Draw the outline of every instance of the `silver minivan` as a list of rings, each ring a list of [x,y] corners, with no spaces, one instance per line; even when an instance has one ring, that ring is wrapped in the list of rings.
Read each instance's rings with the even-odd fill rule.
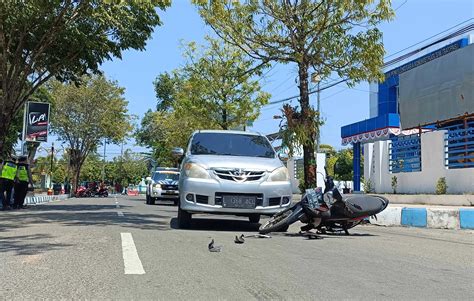
[[[252,223],[258,223],[261,215],[272,215],[291,205],[292,191],[287,169],[265,136],[260,134],[240,131],[207,130],[193,132],[186,150],[174,149],[174,154],[183,157],[180,170],[179,191],[178,223],[180,228],[186,228],[190,226],[192,214],[196,213],[225,214],[247,216]]]

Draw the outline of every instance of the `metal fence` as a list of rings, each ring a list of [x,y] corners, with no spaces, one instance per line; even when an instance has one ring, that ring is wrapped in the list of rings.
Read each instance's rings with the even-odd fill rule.
[[[401,136],[393,137],[391,142],[389,145],[389,171],[392,173],[408,172],[412,172],[421,171],[421,140],[419,134],[413,134],[415,135]]]
[[[445,166],[449,169],[470,168],[474,168],[474,121],[470,121],[462,124],[445,127],[447,131],[445,135]]]

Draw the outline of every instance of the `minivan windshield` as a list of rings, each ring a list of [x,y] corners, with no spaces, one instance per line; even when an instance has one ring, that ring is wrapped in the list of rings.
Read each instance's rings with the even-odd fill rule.
[[[191,148],[191,154],[196,155],[217,155],[240,156],[274,158],[275,154],[273,149],[266,138],[262,136],[255,135],[223,133],[196,133],[193,138]]]
[[[153,179],[155,182],[158,181],[170,180],[177,181],[179,180],[179,173],[175,172],[168,172],[165,171],[161,172],[155,172],[153,175]]]

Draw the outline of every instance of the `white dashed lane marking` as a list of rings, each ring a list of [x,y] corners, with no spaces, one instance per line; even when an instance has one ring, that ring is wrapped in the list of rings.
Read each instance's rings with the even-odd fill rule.
[[[124,215],[124,213],[120,211],[116,213],[119,214],[117,215],[123,217]]]
[[[122,245],[123,258],[124,264],[124,273],[127,274],[140,275],[145,274],[145,270],[144,270],[136,249],[133,238],[131,233],[121,233]]]

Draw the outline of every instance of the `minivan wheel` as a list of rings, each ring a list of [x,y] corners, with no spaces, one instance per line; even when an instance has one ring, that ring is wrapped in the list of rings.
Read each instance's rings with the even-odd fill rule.
[[[184,229],[190,228],[192,216],[192,214],[179,208],[178,209],[178,215],[177,220],[178,218],[178,224],[179,228]]]
[[[250,215],[249,218],[250,223],[259,223],[260,219],[260,215],[258,214],[252,214],[254,215]]]

